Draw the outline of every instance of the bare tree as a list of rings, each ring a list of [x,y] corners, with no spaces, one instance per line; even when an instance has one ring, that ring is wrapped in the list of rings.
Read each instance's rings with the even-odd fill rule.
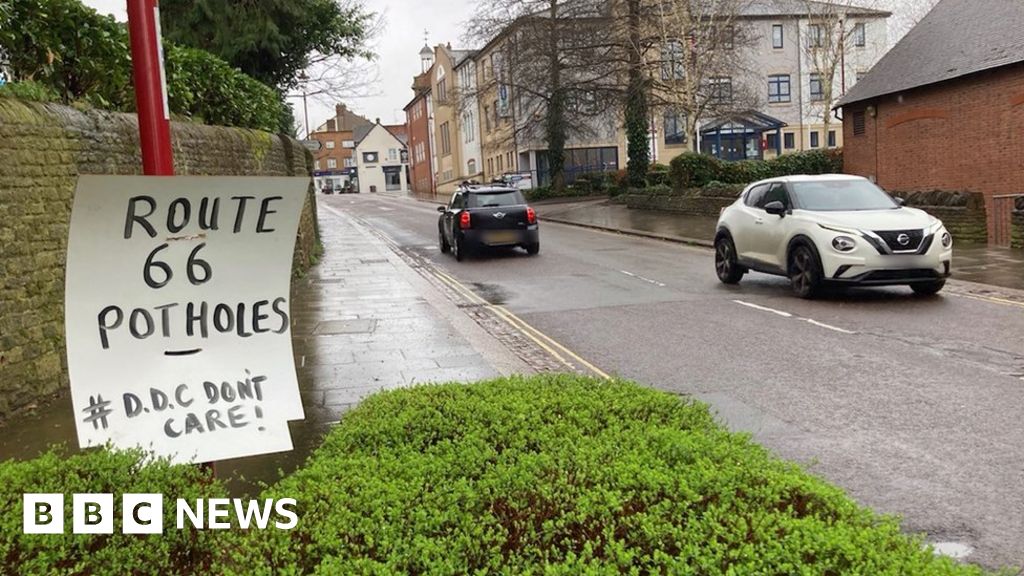
[[[887,47],[887,42],[869,33],[864,16],[876,16],[884,7],[878,2],[868,2],[864,0],[805,0],[808,26],[806,40],[802,48],[811,73],[811,99],[809,106],[811,113],[820,115],[826,135],[833,121],[833,109],[847,87],[844,73],[847,55],[853,53],[855,48],[869,48],[881,54]]]
[[[615,106],[615,101],[602,96],[617,90],[613,74],[603,65],[614,44],[600,34],[606,19],[603,2],[598,0],[482,0],[465,40],[488,48],[495,56],[492,73],[482,75],[474,93],[459,94],[464,98],[474,98],[493,93],[500,88],[508,91],[513,125],[504,136],[517,142],[543,143],[547,147],[552,186],[557,189],[564,186],[565,148],[571,138],[592,135]]]
[[[741,18],[744,10],[751,0],[665,0],[649,2],[645,16],[651,34],[648,51],[643,58],[650,80],[652,106],[675,113],[684,118],[686,134],[693,147],[699,139],[698,129],[701,122],[760,107],[760,91],[746,79],[752,75],[747,51],[755,40]]]

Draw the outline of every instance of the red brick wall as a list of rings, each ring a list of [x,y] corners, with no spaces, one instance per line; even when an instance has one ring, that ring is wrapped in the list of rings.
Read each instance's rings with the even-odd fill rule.
[[[895,191],[913,191],[936,190],[979,192],[985,195],[991,240],[992,195],[1024,193],[1024,63],[974,75],[969,77],[882,98],[844,108],[844,163],[846,172],[875,178],[881,187]],[[876,115],[866,114],[866,134],[859,136],[853,134],[853,113],[873,105]]]
[[[424,194],[432,192],[433,188],[430,144],[429,139],[429,122],[426,98],[420,97],[406,109],[407,119],[406,129],[408,138],[407,146],[411,171],[411,185],[414,192]],[[417,157],[416,152],[417,147],[422,147],[424,154],[422,161]]]

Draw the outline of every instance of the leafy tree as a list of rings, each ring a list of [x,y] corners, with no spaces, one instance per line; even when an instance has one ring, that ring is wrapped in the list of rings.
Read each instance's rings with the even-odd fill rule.
[[[304,70],[338,59],[372,58],[366,44],[374,30],[374,15],[368,12],[358,0],[252,0],[244,2],[233,0],[162,0],[161,5],[163,31],[166,38],[177,43],[209,51],[258,80],[283,91],[298,87]]]

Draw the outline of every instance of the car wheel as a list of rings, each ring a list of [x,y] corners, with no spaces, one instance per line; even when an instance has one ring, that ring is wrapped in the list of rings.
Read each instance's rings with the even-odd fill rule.
[[[532,256],[538,254],[540,249],[540,243],[535,243],[527,244],[525,248],[528,254]]]
[[[821,265],[815,252],[808,246],[804,244],[798,244],[791,252],[789,259],[789,275],[792,289],[798,297],[807,299],[815,297],[819,293],[822,282]]]
[[[460,235],[456,234],[454,237],[454,241],[452,245],[452,251],[454,256],[456,260],[460,262],[464,260],[465,256],[465,240]]]
[[[726,235],[722,235],[715,241],[715,266],[717,275],[720,281],[726,284],[737,284],[742,278],[746,271],[739,265],[734,244],[730,237]]]
[[[945,278],[931,282],[910,284],[910,286],[914,293],[927,296],[934,295],[941,291],[944,287],[945,283]]]
[[[443,230],[439,228],[438,232],[439,246],[440,250],[442,254],[446,254],[451,251],[451,247],[448,242],[444,235]]]

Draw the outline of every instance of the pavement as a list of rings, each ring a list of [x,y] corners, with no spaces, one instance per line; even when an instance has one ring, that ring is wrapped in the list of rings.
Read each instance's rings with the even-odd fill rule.
[[[718,218],[697,216],[652,210],[630,209],[623,205],[604,199],[540,204],[538,213],[548,221],[564,223],[702,246],[710,246],[713,240]],[[954,250],[953,277],[966,281],[1020,290],[1024,290],[1024,250],[1004,249],[978,245],[957,245]]]
[[[402,256],[416,259],[419,272],[442,275],[562,346],[600,372],[629,378],[667,392],[706,401],[728,427],[748,433],[773,452],[844,488],[854,499],[881,512],[904,516],[904,527],[948,549],[970,550],[967,559],[990,568],[1024,565],[1024,425],[1019,415],[1024,397],[1024,292],[952,279],[938,297],[921,298],[904,287],[857,289],[809,302],[792,297],[786,279],[751,273],[735,288],[717,282],[708,248],[552,223],[553,205],[540,204],[541,252],[534,258],[519,250],[492,251],[459,263],[438,251],[435,206],[407,198],[362,195],[328,200],[389,240]]]

